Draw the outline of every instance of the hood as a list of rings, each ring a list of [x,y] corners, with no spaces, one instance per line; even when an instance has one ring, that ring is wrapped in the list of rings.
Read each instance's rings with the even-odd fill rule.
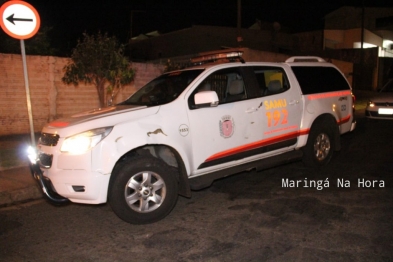
[[[59,119],[49,123],[43,128],[43,132],[53,133],[57,133],[61,136],[66,135],[71,132],[73,134],[76,130],[81,131],[102,127],[107,126],[113,126],[119,123],[143,117],[157,113],[160,107],[152,107],[131,105],[118,105],[113,107],[100,108],[83,112],[64,118]]]
[[[373,102],[388,102],[392,103],[393,101],[393,92],[378,92],[371,96],[370,99]]]

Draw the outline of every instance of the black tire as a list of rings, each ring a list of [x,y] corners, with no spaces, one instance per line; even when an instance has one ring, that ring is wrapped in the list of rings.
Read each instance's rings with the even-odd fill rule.
[[[330,162],[333,155],[335,142],[334,137],[335,132],[334,131],[334,122],[326,120],[320,121],[313,126],[309,134],[306,146],[303,149],[303,161],[307,166],[320,167],[325,165]]]
[[[112,175],[108,193],[109,202],[116,215],[126,222],[133,224],[146,224],[155,222],[162,219],[168,215],[174,207],[177,201],[178,195],[178,183],[176,175],[166,163],[156,158],[152,157],[141,156],[132,158],[116,167]]]

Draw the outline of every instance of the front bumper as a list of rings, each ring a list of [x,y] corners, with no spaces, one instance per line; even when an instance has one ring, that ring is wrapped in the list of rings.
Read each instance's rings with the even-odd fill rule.
[[[61,196],[54,191],[51,182],[48,178],[44,177],[42,171],[37,163],[36,164],[30,163],[30,170],[33,177],[38,183],[42,190],[45,196],[51,201],[57,204],[63,204],[69,202],[69,200],[68,199]]]
[[[44,146],[40,144],[37,149],[31,147],[28,154],[30,161],[30,166],[33,177],[38,182],[44,193],[52,202],[61,203],[66,202],[66,200],[77,203],[90,204],[100,204],[107,202],[107,193],[110,176],[110,172],[105,172],[101,165],[103,161],[92,163],[92,154],[102,155],[99,147],[80,155],[62,154],[56,147]],[[108,159],[106,156],[104,159]]]
[[[368,108],[367,107],[365,111],[365,115],[367,118],[374,119],[378,119],[393,120],[393,114],[381,114],[378,112],[378,108],[376,109],[371,110]]]
[[[351,128],[350,131],[351,133],[354,129],[355,130],[357,123],[355,119],[351,124]]]

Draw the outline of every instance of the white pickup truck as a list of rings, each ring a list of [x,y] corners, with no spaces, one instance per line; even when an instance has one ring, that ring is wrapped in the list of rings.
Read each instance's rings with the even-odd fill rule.
[[[354,130],[356,123],[354,119],[354,99],[351,88],[343,74],[333,65],[318,57],[293,57],[282,63],[260,62],[245,63],[240,57],[241,62],[222,62],[222,58],[231,60],[241,55],[238,51],[201,57],[192,61],[199,65],[182,70],[166,73],[149,82],[125,101],[113,106],[89,111],[51,122],[44,127],[37,148],[37,157],[33,159],[31,167],[33,176],[37,179],[48,197],[55,202],[71,201],[76,203],[95,204],[109,202],[114,212],[123,220],[135,224],[151,223],[166,217],[175,206],[179,194],[191,198],[191,191],[207,187],[216,179],[251,169],[261,170],[301,159],[307,164],[321,166],[329,162],[334,151],[340,150],[340,135]]]

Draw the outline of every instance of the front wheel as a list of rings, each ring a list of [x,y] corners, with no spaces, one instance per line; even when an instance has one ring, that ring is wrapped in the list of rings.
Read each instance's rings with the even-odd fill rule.
[[[123,220],[132,224],[145,224],[155,222],[167,216],[176,204],[178,196],[178,184],[176,175],[166,163],[154,157],[135,157],[115,168],[112,176],[108,194],[110,204],[114,212]]]
[[[311,166],[322,166],[327,164],[331,159],[333,155],[334,147],[334,133],[333,126],[329,122],[325,121],[313,127],[310,132],[306,146],[303,149],[303,161],[306,165]]]

